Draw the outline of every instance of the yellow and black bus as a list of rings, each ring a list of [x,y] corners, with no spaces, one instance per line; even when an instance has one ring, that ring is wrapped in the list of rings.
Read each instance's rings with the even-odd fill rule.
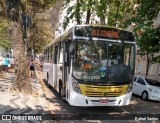
[[[128,105],[130,101],[132,93],[132,89],[134,73],[135,69],[135,38],[134,33],[123,29],[104,26],[96,25],[76,25],[69,30],[61,36],[53,41],[45,47],[44,52],[44,61],[43,68],[44,76],[47,81],[49,86],[51,86],[57,90],[60,96],[66,99],[69,104],[75,106],[119,106]]]

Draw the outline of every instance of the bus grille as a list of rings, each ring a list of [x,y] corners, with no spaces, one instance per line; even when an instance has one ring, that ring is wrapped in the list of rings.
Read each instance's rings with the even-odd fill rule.
[[[84,95],[88,96],[89,97],[115,97],[119,96],[123,94],[123,87],[121,86],[89,86],[87,85],[83,91]]]

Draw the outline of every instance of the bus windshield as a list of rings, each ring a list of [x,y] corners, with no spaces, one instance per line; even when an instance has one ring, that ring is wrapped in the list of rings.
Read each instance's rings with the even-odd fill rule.
[[[84,81],[103,82],[124,82],[131,81],[133,78],[134,72],[134,68],[135,56],[134,58],[135,49],[133,44],[130,44],[118,42],[111,42],[96,40],[91,41],[81,40],[77,40],[75,41],[76,47],[76,51],[74,56],[73,69],[73,76],[77,79],[83,80]]]

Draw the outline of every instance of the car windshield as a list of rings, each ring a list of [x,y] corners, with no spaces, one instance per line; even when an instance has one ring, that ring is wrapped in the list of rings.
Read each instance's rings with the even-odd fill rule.
[[[135,61],[134,54],[134,45],[130,44],[126,44],[111,42],[100,41],[98,40],[94,41],[76,40],[75,42],[76,48],[76,50],[73,65],[73,76],[78,79],[84,80],[85,81],[104,82],[123,82],[130,81],[133,79],[134,69],[134,59]]]
[[[156,86],[160,87],[160,82],[156,80],[149,79],[145,78],[146,82],[150,85]]]

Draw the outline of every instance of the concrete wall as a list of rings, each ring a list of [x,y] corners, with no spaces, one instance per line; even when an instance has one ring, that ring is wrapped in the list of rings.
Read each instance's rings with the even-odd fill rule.
[[[141,75],[145,75],[146,73],[146,72],[147,66],[146,68],[147,64],[146,57],[145,56],[141,57],[138,55],[137,54],[136,58],[135,73]],[[154,63],[156,64],[152,64],[149,69],[148,76],[152,76],[152,78],[156,78],[154,79],[159,78],[160,78],[160,63]]]

